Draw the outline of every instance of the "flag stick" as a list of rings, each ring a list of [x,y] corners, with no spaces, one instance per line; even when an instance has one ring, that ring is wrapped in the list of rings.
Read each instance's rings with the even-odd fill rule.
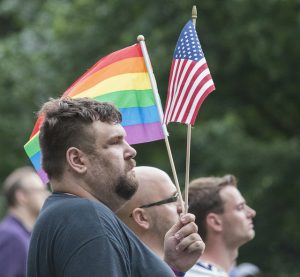
[[[163,111],[160,98],[158,91],[156,80],[154,75],[150,60],[146,46],[144,36],[140,35],[137,38],[138,42],[140,43],[145,62],[150,79],[151,84],[156,104],[158,108],[158,111],[165,139],[166,146],[168,155],[170,162],[173,175],[175,183],[178,193],[181,207],[182,207],[182,211],[184,212],[184,207],[182,195],[179,184],[175,166],[170,146],[168,138],[168,133],[166,125],[163,122]]]
[[[190,157],[191,139],[191,124],[188,124],[187,129],[187,141],[186,158],[186,166],[185,183],[185,197],[184,202],[185,200],[185,210],[187,213],[188,209],[188,199],[189,183],[189,179],[190,161]]]
[[[191,124],[188,124],[187,129],[187,140],[186,159],[186,166],[185,185],[185,212],[189,211],[188,210],[188,200],[189,182],[190,163],[190,157],[191,139],[191,128],[192,128]],[[196,26],[197,13],[197,9],[195,5],[194,5],[192,9],[192,21],[194,26]]]

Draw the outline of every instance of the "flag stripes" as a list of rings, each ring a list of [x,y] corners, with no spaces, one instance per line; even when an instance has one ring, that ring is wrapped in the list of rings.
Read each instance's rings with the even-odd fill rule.
[[[176,46],[173,58],[169,80],[168,93],[166,104],[164,122],[168,124],[170,122],[178,122],[188,124],[194,124],[199,109],[206,96],[215,89],[214,84],[203,53],[200,44],[199,40],[194,27],[191,21],[189,21],[182,31]]]

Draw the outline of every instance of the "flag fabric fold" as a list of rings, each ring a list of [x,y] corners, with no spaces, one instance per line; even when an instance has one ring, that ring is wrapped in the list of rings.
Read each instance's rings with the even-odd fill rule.
[[[140,44],[133,45],[112,53],[101,59],[67,89],[64,93],[62,97],[69,97],[73,98],[84,97],[88,97],[100,101],[111,102],[119,109],[122,114],[122,125],[126,131],[127,135],[126,139],[129,144],[136,144],[159,140],[164,138],[162,127],[149,77]],[[35,125],[29,140],[24,146],[25,150],[37,172],[45,183],[49,180],[41,167],[41,154],[39,144],[39,130],[44,118],[39,117]]]
[[[169,79],[168,92],[165,111],[164,123],[177,122],[194,125],[200,106],[205,99],[215,88],[211,75],[194,26],[191,20],[184,26],[182,30],[175,48]]]

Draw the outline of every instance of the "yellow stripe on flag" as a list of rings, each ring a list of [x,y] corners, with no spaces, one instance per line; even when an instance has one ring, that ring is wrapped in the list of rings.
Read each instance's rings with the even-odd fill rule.
[[[121,60],[111,64],[99,70],[88,76],[76,85],[69,91],[68,96],[72,97],[86,90],[91,88],[100,82],[104,81],[105,79],[113,77],[122,74],[147,72],[147,71],[143,57],[135,57]]]
[[[73,98],[85,97],[94,98],[98,96],[117,91],[134,90],[142,90],[151,89],[151,85],[148,73],[130,73],[128,74],[123,74],[109,78],[99,83],[91,88],[84,91],[74,96]]]

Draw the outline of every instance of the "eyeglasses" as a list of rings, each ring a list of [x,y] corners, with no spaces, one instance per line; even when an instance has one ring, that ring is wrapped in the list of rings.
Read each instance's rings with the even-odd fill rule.
[[[165,204],[176,202],[178,201],[179,196],[178,191],[176,194],[166,199],[161,200],[159,201],[144,205],[143,205],[138,208],[147,208],[155,206],[159,206]],[[131,217],[132,217],[132,213],[128,216]]]
[[[178,198],[179,196],[177,192],[176,194],[166,199],[159,201],[144,205],[143,205],[138,208],[146,208],[154,206],[157,206],[169,203],[177,202],[178,200]]]

